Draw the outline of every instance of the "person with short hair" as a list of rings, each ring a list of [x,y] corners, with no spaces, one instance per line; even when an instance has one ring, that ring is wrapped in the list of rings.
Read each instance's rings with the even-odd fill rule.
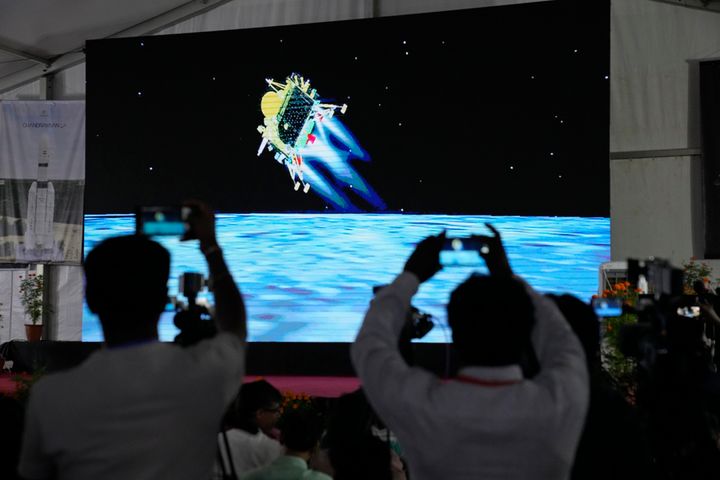
[[[571,295],[547,295],[558,307],[577,336],[585,352],[590,381],[590,400],[585,422],[573,465],[571,477],[574,480],[647,480],[657,477],[650,450],[638,413],[612,385],[602,370],[600,354],[600,321],[591,306]]]
[[[276,426],[282,410],[282,394],[266,380],[258,380],[243,385],[236,399],[230,407],[226,415],[226,430],[218,435],[218,443],[223,465],[216,465],[216,473],[230,474],[233,468],[237,475],[269,464],[274,460],[282,455],[284,450],[282,446],[273,436],[273,430]],[[231,466],[229,456],[232,460]]]
[[[214,318],[218,331],[217,335],[186,348],[158,341],[158,320],[167,303],[167,284],[170,267],[170,254],[156,242],[140,235],[111,238],[98,244],[84,259],[87,307],[99,316],[106,344],[78,367],[41,378],[32,389],[26,416],[26,425],[18,471],[26,479],[118,480],[169,479],[205,480],[210,477],[217,447],[216,437],[224,411],[238,391],[244,371],[246,328],[246,313],[241,295],[226,265],[216,239],[214,215],[204,203],[188,202],[192,210],[188,221],[208,264],[216,305]]]
[[[322,419],[313,411],[288,411],[282,420],[281,441],[285,448],[285,454],[266,466],[249,472],[241,477],[241,480],[287,480],[291,479],[314,480],[328,480],[332,478],[324,473],[309,469],[308,463],[318,447],[323,431]]]
[[[476,236],[487,248],[480,251],[490,272],[489,276],[472,276],[452,293],[447,309],[453,344],[462,365],[457,376],[444,380],[421,368],[408,366],[398,351],[398,338],[404,324],[411,299],[420,285],[441,269],[439,255],[445,241],[445,233],[421,241],[396,280],[376,294],[351,350],[353,363],[372,407],[397,437],[412,479],[566,479],[569,475],[588,404],[588,376],[583,351],[577,339],[553,302],[541,296],[512,272],[498,232],[489,224],[494,236]],[[531,342],[541,369],[532,379],[524,378],[520,365]]]

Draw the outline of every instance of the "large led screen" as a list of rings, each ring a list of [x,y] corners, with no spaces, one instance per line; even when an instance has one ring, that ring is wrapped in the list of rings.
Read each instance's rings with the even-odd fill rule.
[[[491,222],[503,233],[514,269],[542,292],[569,292],[587,300],[597,289],[598,265],[609,259],[608,81],[609,56],[609,1],[580,6],[567,1],[341,22],[182,35],[105,40],[88,43],[87,87],[88,121],[85,252],[104,237],[133,232],[132,210],[138,205],[172,205],[190,197],[206,199],[218,212],[218,235],[232,271],[246,298],[251,341],[348,342],[354,338],[375,286],[391,282],[419,239],[446,229],[452,237],[486,232],[483,222]],[[451,265],[422,287],[413,304],[435,316],[439,325],[424,340],[447,342],[444,307],[453,286],[481,267]],[[175,292],[180,272],[206,270],[196,245],[162,238],[174,257],[170,290]],[[83,322],[83,340],[102,339],[97,320],[86,311]],[[173,339],[172,311],[161,318],[161,338]]]

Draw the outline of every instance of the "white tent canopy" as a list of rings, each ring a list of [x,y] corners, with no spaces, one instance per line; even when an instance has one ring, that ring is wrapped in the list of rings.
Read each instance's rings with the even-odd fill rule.
[[[397,14],[522,3],[529,0],[481,1],[460,0],[444,1],[313,0],[194,0],[189,2],[181,0],[156,0],[149,2],[134,0],[119,2],[108,0],[76,0],[69,4],[48,0],[32,0],[20,2],[0,0],[0,94],[29,83],[43,76],[67,69],[84,61],[83,47],[88,39],[184,32],[194,32],[310,22],[329,21]]]
[[[157,0],[150,2],[131,0],[120,2],[84,0],[73,2],[70,7],[66,4],[49,0],[33,0],[26,2],[17,2],[2,0],[0,6],[0,92],[29,82],[43,75],[61,70],[84,61],[83,51],[86,40],[92,39],[153,33],[161,29],[214,8],[227,1],[209,1]]]

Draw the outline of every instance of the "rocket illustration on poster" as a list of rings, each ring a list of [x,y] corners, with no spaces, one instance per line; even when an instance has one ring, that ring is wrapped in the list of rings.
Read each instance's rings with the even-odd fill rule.
[[[84,138],[85,121],[84,102],[9,101],[1,103],[0,130],[3,140],[0,144],[0,179],[4,186],[0,194],[0,261],[11,263],[54,263],[77,264],[81,261],[82,243],[82,223],[85,169]]]
[[[24,243],[18,247],[23,251],[18,253],[17,257],[29,260],[35,258],[39,259],[60,257],[60,253],[56,249],[56,244],[54,236],[54,215],[55,193],[53,183],[48,178],[48,170],[51,157],[48,134],[42,134],[40,139],[37,168],[37,177],[28,190],[26,224],[24,235]]]

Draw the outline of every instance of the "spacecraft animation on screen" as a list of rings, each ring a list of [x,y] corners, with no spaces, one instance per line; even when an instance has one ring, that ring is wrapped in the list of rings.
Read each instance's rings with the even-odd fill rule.
[[[275,150],[274,159],[286,166],[293,182],[296,192],[301,186],[306,194],[310,188],[310,184],[304,177],[304,169],[303,158],[300,153],[301,149],[315,143],[317,136],[312,134],[317,123],[331,119],[337,110],[344,114],[348,106],[323,103],[319,100],[315,89],[310,87],[310,82],[294,72],[283,84],[270,79],[266,79],[269,89],[261,99],[261,110],[264,116],[264,125],[258,126],[258,130],[262,135],[262,141],[258,151],[258,157],[266,149],[271,152]]]

